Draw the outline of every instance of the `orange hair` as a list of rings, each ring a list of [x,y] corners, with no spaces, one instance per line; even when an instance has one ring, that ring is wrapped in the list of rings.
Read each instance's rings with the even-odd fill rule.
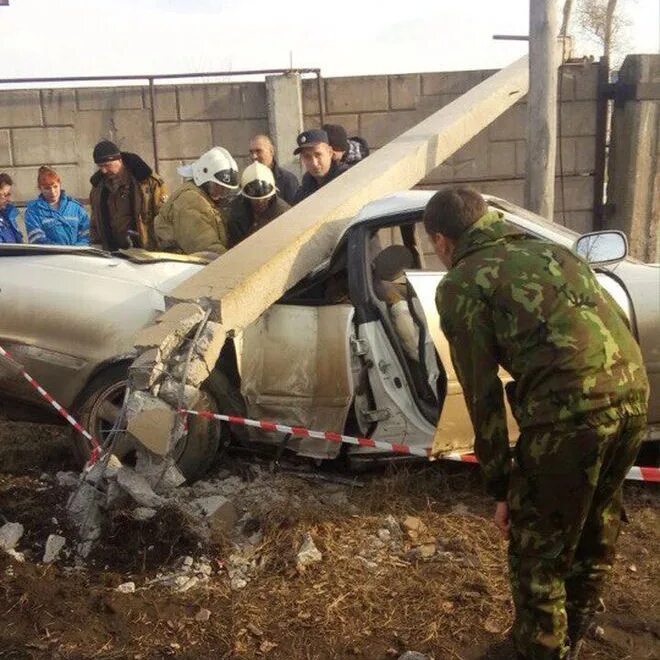
[[[38,171],[38,177],[37,182],[39,187],[50,185],[55,182],[61,183],[61,179],[58,173],[52,168],[48,166],[41,166]]]

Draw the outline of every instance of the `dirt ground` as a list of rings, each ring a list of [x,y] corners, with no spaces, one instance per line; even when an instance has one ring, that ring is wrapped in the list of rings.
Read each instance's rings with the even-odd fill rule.
[[[26,558],[22,564],[0,552],[0,657],[5,658],[261,658],[394,658],[411,649],[438,659],[512,658],[506,639],[512,612],[506,574],[506,549],[489,520],[492,505],[482,493],[475,467],[449,464],[391,470],[359,477],[359,484],[344,485],[326,481],[316,482],[283,473],[255,472],[245,460],[231,459],[225,473],[247,482],[241,499],[251,514],[242,518],[243,534],[254,534],[241,551],[251,561],[247,586],[232,589],[229,572],[236,548],[228,538],[212,541],[197,536],[176,511],[167,509],[147,521],[138,521],[123,511],[113,515],[100,545],[81,566],[66,546],[59,561],[49,565],[41,563],[46,537],[54,532],[73,539],[64,510],[71,488],[56,485],[55,472],[74,469],[68,450],[69,433],[58,427],[0,422],[0,522],[20,522],[26,530],[17,548]],[[606,595],[606,610],[586,646],[585,658],[620,659],[660,658],[659,580],[660,492],[652,485],[628,484],[625,491],[629,522],[622,534],[616,568]],[[148,581],[180,565],[185,556],[208,558],[210,577],[184,593]],[[311,536],[323,559],[300,571],[295,560],[306,533]],[[274,495],[250,501],[250,480]],[[136,584],[135,593],[120,593],[115,587],[130,580]]]

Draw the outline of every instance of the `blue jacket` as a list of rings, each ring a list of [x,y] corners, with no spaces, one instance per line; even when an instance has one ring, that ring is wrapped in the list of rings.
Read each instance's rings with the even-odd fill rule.
[[[23,239],[22,235],[17,226],[18,210],[13,204],[8,204],[2,209],[0,209],[0,243],[22,243]]]
[[[27,204],[25,215],[25,220],[28,242],[40,244],[83,245],[89,245],[89,216],[82,205],[62,191],[57,209],[53,208],[41,195]]]

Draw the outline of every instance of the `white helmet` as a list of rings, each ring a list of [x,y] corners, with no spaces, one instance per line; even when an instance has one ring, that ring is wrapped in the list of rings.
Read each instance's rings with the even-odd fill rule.
[[[186,178],[192,178],[195,184],[199,186],[207,182],[213,182],[229,189],[234,190],[238,188],[238,168],[236,163],[229,151],[222,147],[216,146],[205,153],[197,160],[191,164],[177,168],[177,172],[182,176]]]
[[[244,171],[241,178],[241,194],[245,197],[251,199],[264,199],[269,198],[276,194],[276,189],[274,176],[271,169],[265,165],[259,162],[253,162]]]

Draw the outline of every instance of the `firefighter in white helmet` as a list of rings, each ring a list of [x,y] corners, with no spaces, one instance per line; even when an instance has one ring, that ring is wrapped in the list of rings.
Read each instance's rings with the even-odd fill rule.
[[[168,201],[164,204],[155,220],[155,229],[160,249],[184,254],[209,253],[217,255],[224,253],[228,248],[226,225],[230,204],[238,187],[238,168],[235,161],[229,152],[222,147],[216,146],[205,153],[195,162],[177,169],[178,173],[188,180],[172,194]]]
[[[244,171],[241,178],[241,188],[240,193],[231,204],[229,220],[227,224],[229,247],[232,247],[289,209],[289,205],[279,196],[272,170],[261,162],[253,162]]]

